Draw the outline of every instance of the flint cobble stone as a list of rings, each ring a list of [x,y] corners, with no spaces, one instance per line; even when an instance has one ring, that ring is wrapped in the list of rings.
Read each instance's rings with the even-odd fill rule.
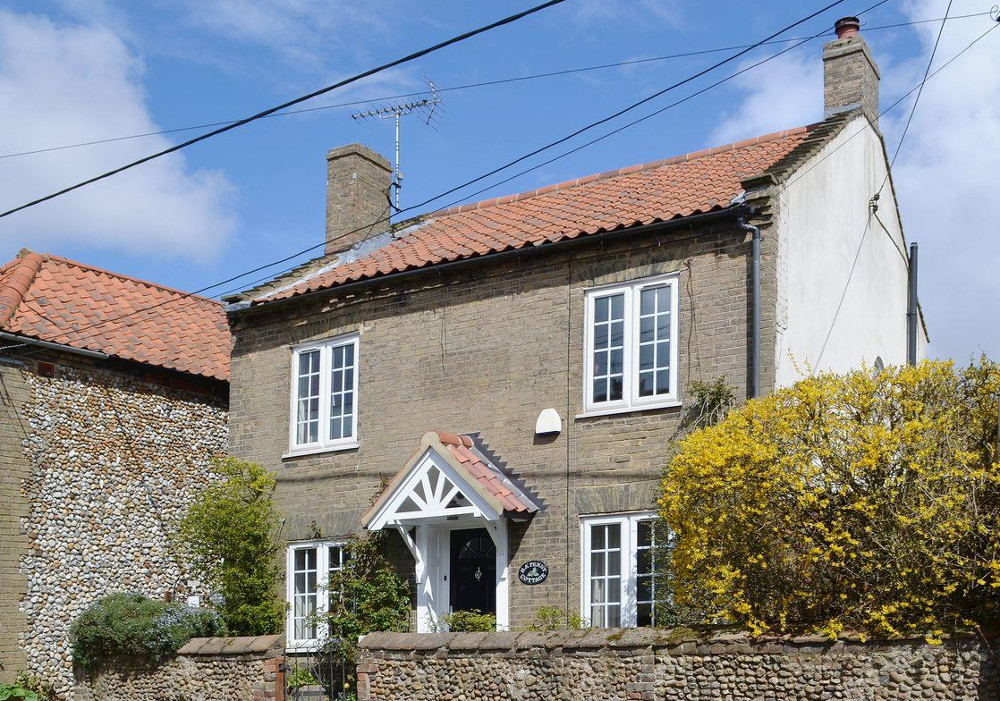
[[[728,700],[821,701],[840,699],[847,701],[915,701],[926,699],[977,701],[1000,698],[1000,642],[957,637],[937,646],[910,640],[863,642],[854,638],[834,641],[805,638],[757,640],[738,635],[725,635],[692,641],[671,631],[640,629],[628,631],[596,631],[582,638],[577,632],[550,633],[542,641],[537,634],[520,636],[512,643],[508,633],[499,645],[490,639],[496,635],[445,634],[436,649],[417,649],[415,635],[372,635],[362,639],[359,666],[359,701],[472,701],[476,699],[508,699],[512,701],[601,699],[605,701],[629,700],[690,701]]]
[[[61,697],[73,698],[73,669],[68,633],[71,622],[96,599],[112,592],[131,591],[162,599],[168,591],[181,600],[192,594],[208,594],[178,555],[171,530],[189,502],[211,480],[210,458],[225,452],[228,440],[226,404],[194,393],[178,391],[112,371],[61,366],[53,378],[25,372],[29,394],[22,411],[28,428],[22,444],[30,475],[21,486],[29,511],[23,527],[29,542],[19,566],[27,587],[19,608],[27,621],[18,641],[26,656],[28,672],[54,685]]]

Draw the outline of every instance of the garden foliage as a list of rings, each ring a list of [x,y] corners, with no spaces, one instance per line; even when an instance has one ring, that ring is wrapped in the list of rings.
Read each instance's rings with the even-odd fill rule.
[[[179,530],[181,543],[198,573],[221,597],[219,612],[227,634],[247,636],[278,633],[283,627],[284,605],[277,595],[277,584],[282,574],[276,556],[281,547],[279,539],[280,522],[273,503],[274,477],[261,466],[230,457],[215,461],[214,469],[222,478],[198,495],[181,522]]]
[[[492,632],[497,630],[497,620],[495,614],[474,610],[468,610],[456,611],[446,614],[442,617],[443,629],[449,632]]]
[[[984,359],[963,371],[946,362],[927,362],[918,366],[812,377],[731,412],[723,421],[685,437],[664,476],[660,513],[677,538],[666,565],[675,603],[701,612],[704,621],[744,624],[757,632],[821,631],[834,636],[844,628],[877,635],[921,634],[935,637],[945,630],[996,622],[1000,616],[1000,469],[997,452],[1000,367]]]
[[[193,637],[207,637],[219,634],[220,627],[217,617],[209,610],[191,608],[179,603],[169,603],[151,599],[137,593],[115,593],[99,599],[74,620],[69,630],[74,664],[84,671],[92,671],[109,661],[122,661],[141,666],[152,666],[172,655]]]
[[[410,600],[408,584],[395,570],[384,554],[385,532],[351,536],[345,544],[345,564],[342,570],[332,573],[329,582],[329,609],[326,619],[329,640],[327,648],[344,662],[354,662],[357,642],[362,635],[378,631],[407,631],[409,622]]]

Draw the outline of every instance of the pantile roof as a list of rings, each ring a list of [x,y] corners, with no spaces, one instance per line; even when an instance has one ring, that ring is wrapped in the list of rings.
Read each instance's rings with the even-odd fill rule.
[[[742,181],[784,170],[813,144],[828,137],[839,120],[833,119],[813,125],[787,130],[741,142],[591,176],[518,194],[438,211],[421,218],[397,232],[396,237],[376,249],[342,257],[327,256],[272,284],[267,290],[259,290],[253,304],[264,303],[353,282],[454,261],[656,223],[726,209],[742,192]]]
[[[0,267],[0,330],[39,340],[102,353],[119,358],[186,373],[227,381],[232,340],[222,305],[216,301],[111,272],[60,257],[24,250],[16,258]]]
[[[477,445],[474,437],[470,435],[461,435],[440,431],[435,431],[440,442],[475,480],[500,502],[505,512],[516,513],[528,513],[537,511],[537,507],[530,498],[512,483],[502,471]]]

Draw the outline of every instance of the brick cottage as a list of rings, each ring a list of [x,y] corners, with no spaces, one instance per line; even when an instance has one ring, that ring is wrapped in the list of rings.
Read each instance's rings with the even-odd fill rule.
[[[288,648],[313,650],[325,633],[311,614],[325,610],[324,582],[342,563],[343,537],[362,530],[388,530],[394,564],[414,582],[414,630],[433,631],[449,611],[475,609],[496,613],[498,628],[523,628],[543,605],[576,611],[597,627],[654,625],[651,520],[658,482],[694,382],[723,377],[741,399],[794,382],[804,372],[904,363],[907,355],[907,261],[891,178],[877,203],[871,199],[889,172],[878,126],[878,71],[854,19],[838,22],[838,38],[824,47],[826,118],[820,123],[431,214],[388,227],[375,225],[387,210],[391,170],[385,158],[358,144],[330,151],[325,255],[266,285],[229,300],[229,320],[236,340],[232,360],[231,451],[274,470],[287,547]],[[911,340],[922,348],[926,338],[921,328]]]

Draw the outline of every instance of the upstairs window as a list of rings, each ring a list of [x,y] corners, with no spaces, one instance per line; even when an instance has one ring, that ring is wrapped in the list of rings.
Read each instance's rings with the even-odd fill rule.
[[[586,340],[585,411],[626,410],[670,404],[678,400],[677,379],[677,277],[672,275],[628,284],[591,290],[586,295]]]
[[[352,448],[357,445],[358,365],[358,336],[354,334],[329,341],[296,347],[293,352],[291,426],[290,444],[292,450]]]

